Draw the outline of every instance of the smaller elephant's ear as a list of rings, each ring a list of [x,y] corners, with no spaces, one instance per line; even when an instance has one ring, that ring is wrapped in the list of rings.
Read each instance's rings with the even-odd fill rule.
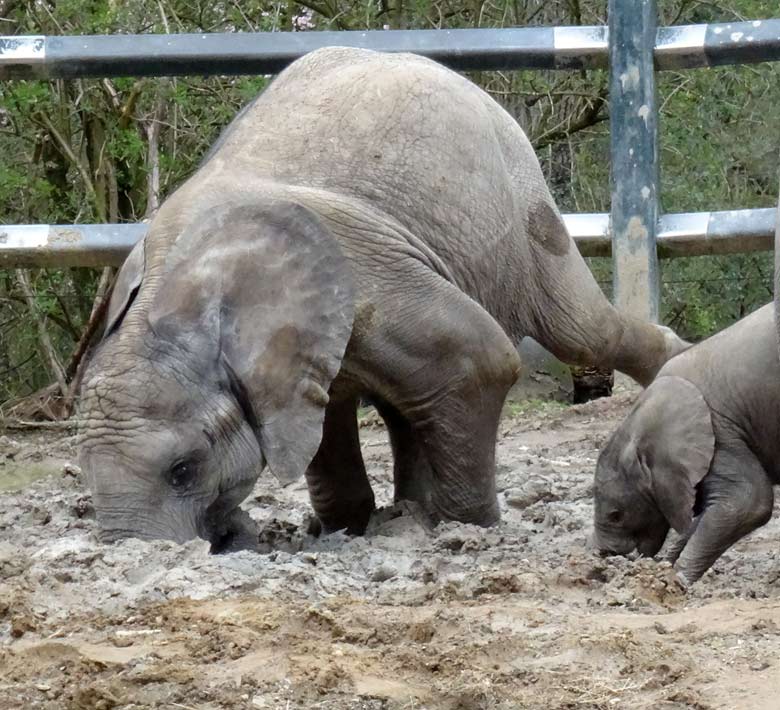
[[[117,276],[109,304],[104,337],[108,336],[120,323],[135,297],[141,285],[143,279],[145,266],[145,239],[141,238],[134,246],[121,268]]]
[[[697,486],[708,473],[714,454],[715,440],[710,410],[699,389],[689,381],[677,376],[661,376],[651,384],[630,416],[637,419],[632,429],[637,435],[636,454],[648,481],[650,492],[659,509],[671,526],[680,534],[686,533],[692,521]]]

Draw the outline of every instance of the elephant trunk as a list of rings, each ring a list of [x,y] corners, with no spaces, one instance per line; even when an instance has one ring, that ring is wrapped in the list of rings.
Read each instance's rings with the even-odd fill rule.
[[[627,556],[636,551],[643,557],[654,557],[662,548],[667,536],[669,528],[665,526],[636,535],[604,529],[603,525],[597,525],[594,532],[593,541],[595,547],[602,556],[610,556],[614,555]]]
[[[246,549],[256,549],[258,540],[255,526],[248,513],[237,507],[225,511],[222,505],[211,505],[202,516],[195,510],[170,511],[170,506],[165,506],[162,518],[153,517],[141,511],[141,507],[133,507],[125,500],[121,508],[113,508],[103,505],[96,506],[96,516],[100,531],[98,535],[101,542],[112,543],[128,538],[136,538],[146,540],[163,539],[182,544],[197,538],[209,541],[212,553],[230,552]]]
[[[619,535],[601,530],[597,525],[593,538],[594,546],[602,556],[611,556],[615,555],[624,556],[628,555],[636,549],[636,542],[634,538],[629,536]]]
[[[100,531],[99,535],[101,542],[113,542],[130,537],[147,540],[158,539],[167,539],[180,544],[204,535],[207,531],[198,521],[195,512],[184,509],[170,510],[168,505],[164,510],[157,510],[149,502],[134,500],[127,496],[123,496],[114,504],[108,504],[105,494],[95,500],[96,516]]]

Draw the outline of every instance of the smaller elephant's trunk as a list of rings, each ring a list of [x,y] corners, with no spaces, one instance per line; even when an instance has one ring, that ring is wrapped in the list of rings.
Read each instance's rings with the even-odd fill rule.
[[[597,527],[593,537],[593,544],[601,556],[627,556],[636,550],[637,546],[636,541],[633,537],[617,535],[603,532],[599,532]]]

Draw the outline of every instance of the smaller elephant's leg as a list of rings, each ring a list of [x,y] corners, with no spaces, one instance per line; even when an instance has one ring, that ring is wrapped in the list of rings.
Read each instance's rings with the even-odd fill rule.
[[[411,423],[393,407],[383,402],[378,402],[376,406],[387,427],[394,461],[393,475],[394,485],[394,499],[395,503],[405,500],[419,503],[424,510],[428,511],[431,507],[430,497],[431,493],[432,472],[420,440]]]
[[[676,563],[678,559],[694,533],[702,517],[697,516],[693,521],[689,529],[683,534],[676,533],[663,559],[672,564]]]
[[[374,495],[367,476],[360,448],[356,408],[357,402],[353,399],[345,399],[337,402],[331,401],[327,407],[323,425],[323,434],[320,446],[306,473],[311,503],[325,533],[345,529],[351,534],[362,534],[375,507]]]
[[[710,472],[700,485],[703,508],[699,521],[679,557],[675,566],[682,583],[690,584],[698,580],[727,549],[741,538],[768,522],[771,517],[774,501],[772,483],[757,458],[744,446],[730,450],[718,449],[714,456]]]

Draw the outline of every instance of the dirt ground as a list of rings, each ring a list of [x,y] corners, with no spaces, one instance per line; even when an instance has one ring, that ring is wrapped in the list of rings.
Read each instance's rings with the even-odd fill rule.
[[[618,708],[777,709],[780,699],[780,517],[730,550],[707,576],[686,594],[675,584],[668,566],[651,560],[601,559],[587,549],[592,513],[592,477],[597,450],[636,396],[629,391],[576,408],[535,402],[509,405],[498,445],[498,480],[503,521],[489,531],[455,523],[427,531],[410,510],[390,508],[377,513],[366,536],[352,539],[340,534],[316,540],[306,534],[310,511],[303,482],[283,490],[265,473],[245,506],[258,524],[264,552],[209,556],[207,543],[174,544],[131,540],[112,545],[98,544],[90,499],[76,468],[74,436],[8,431],[0,442],[0,708],[209,710],[245,708],[356,710],[493,710],[515,708]],[[362,429],[364,455],[380,504],[390,500],[391,460],[384,430],[375,424]]]

